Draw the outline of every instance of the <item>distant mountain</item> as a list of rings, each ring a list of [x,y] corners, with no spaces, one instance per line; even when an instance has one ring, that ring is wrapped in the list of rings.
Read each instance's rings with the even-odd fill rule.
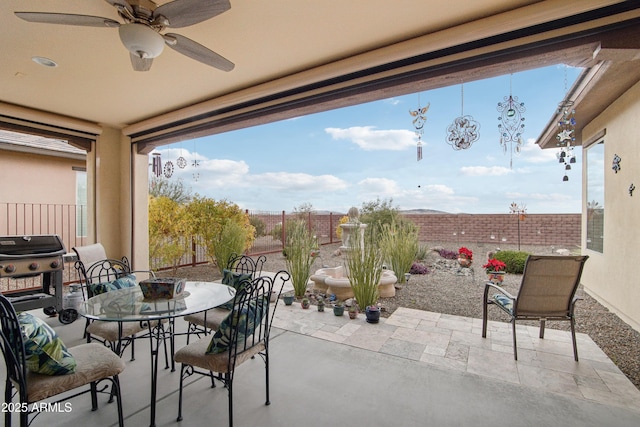
[[[448,212],[443,211],[428,209],[412,209],[408,210],[401,210],[400,213],[403,214],[445,214]]]

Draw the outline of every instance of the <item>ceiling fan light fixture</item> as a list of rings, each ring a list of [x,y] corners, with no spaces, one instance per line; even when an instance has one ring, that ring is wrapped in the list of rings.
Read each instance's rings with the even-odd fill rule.
[[[120,38],[125,47],[133,54],[141,58],[154,58],[158,56],[162,53],[165,43],[163,37],[153,29],[142,24],[134,23],[130,23],[119,26],[119,32]]]
[[[54,61],[46,57],[34,56],[33,58],[32,56],[32,61],[36,63],[45,67],[54,68],[58,66],[58,64]]]

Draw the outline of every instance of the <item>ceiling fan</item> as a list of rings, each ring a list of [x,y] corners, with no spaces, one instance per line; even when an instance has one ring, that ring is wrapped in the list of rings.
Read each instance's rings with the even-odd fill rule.
[[[16,16],[30,22],[81,26],[118,28],[121,41],[129,51],[132,65],[135,71],[148,71],[152,65],[153,59],[161,54],[165,44],[179,53],[205,64],[229,72],[235,67],[232,62],[202,45],[184,36],[173,33],[160,34],[166,28],[181,28],[196,24],[212,18],[230,9],[230,0],[175,0],[158,6],[151,0],[105,0],[117,9],[119,15],[125,22],[124,24],[109,18],[86,15],[38,12],[15,12]]]

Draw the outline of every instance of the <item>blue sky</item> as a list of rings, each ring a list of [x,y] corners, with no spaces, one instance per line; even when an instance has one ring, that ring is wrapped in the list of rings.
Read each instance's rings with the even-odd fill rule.
[[[581,211],[581,157],[579,149],[575,150],[578,160],[567,173],[569,181],[563,182],[565,167],[557,162],[556,149],[541,150],[534,142],[555,110],[581,69],[554,66],[485,80],[463,83],[464,103],[461,94],[461,85],[407,95],[292,119],[252,128],[186,141],[157,149],[163,162],[172,161],[174,165],[172,180],[181,179],[193,194],[234,202],[243,209],[269,211],[290,211],[304,203],[309,203],[317,210],[345,212],[352,206],[361,207],[363,202],[390,198],[399,209],[430,209],[453,213],[508,213],[512,202],[526,207],[527,213],[577,213]],[[497,104],[509,95],[511,83],[511,94],[525,104],[524,147],[509,166],[511,155],[503,153],[499,140]],[[480,137],[469,149],[456,151],[446,142],[447,127],[463,112],[480,123]],[[409,111],[429,104],[423,137],[423,160],[416,161],[416,136]],[[176,159],[181,156],[188,160],[185,169],[176,167]],[[198,160],[198,167],[192,167],[194,159]]]

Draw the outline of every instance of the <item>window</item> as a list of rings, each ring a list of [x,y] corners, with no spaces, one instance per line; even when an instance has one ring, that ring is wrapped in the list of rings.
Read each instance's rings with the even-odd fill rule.
[[[587,184],[586,194],[587,202],[587,233],[586,248],[595,251],[603,253],[604,222],[604,142],[602,141],[592,145],[586,150]]]
[[[87,237],[87,175],[86,170],[76,170],[76,237]]]

